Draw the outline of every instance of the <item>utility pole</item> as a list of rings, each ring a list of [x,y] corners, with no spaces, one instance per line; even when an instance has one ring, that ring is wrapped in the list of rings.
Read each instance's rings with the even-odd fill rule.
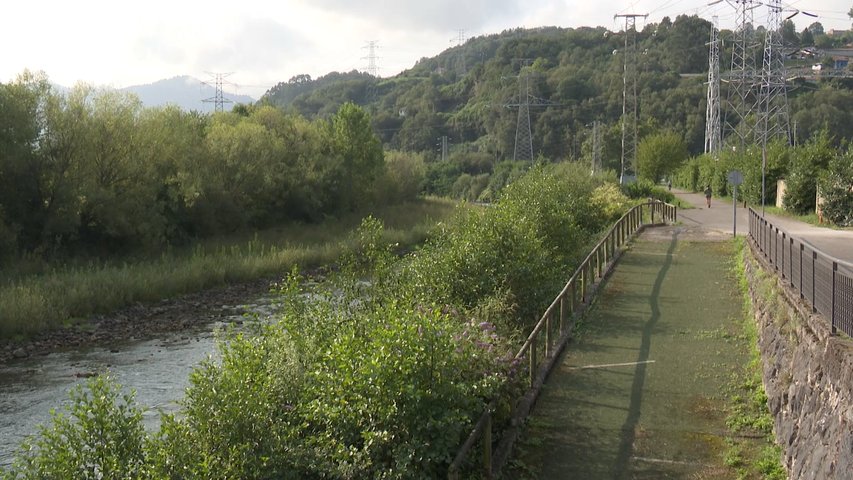
[[[368,50],[368,55],[365,57],[361,57],[362,60],[367,60],[368,64],[366,68],[367,73],[374,77],[379,77],[379,68],[377,64],[378,56],[377,58],[376,51],[379,48],[378,41],[374,40],[370,40],[363,48]]]
[[[592,173],[600,172],[601,168],[601,137],[599,133],[599,128],[600,122],[596,120],[592,124],[593,131],[592,146]]]
[[[218,73],[206,72],[214,78],[209,82],[202,82],[203,84],[214,87],[215,93],[213,97],[201,100],[204,103],[214,103],[215,112],[224,112],[224,104],[229,103],[227,104],[233,103],[233,101],[225,97],[223,91],[223,84],[225,83],[232,84],[223,80],[234,72],[226,73]]]
[[[448,159],[448,136],[444,135],[439,138],[440,142],[439,146],[441,155],[441,161],[444,162]]]
[[[456,42],[456,46],[459,47],[459,63],[461,70],[461,74],[464,75],[467,71],[465,56],[464,50],[461,48],[464,44],[466,40],[465,35],[465,30],[461,29],[457,31],[457,36],[450,40],[450,42]]]
[[[705,147],[704,152],[713,155],[716,160],[721,148],[722,139],[721,134],[720,111],[720,74],[719,70],[720,62],[720,40],[718,26],[718,17],[714,16],[711,31],[709,44],[709,64],[706,117]]]
[[[636,151],[638,139],[638,117],[636,46],[636,18],[647,18],[649,14],[616,14],[613,18],[625,18],[625,38],[623,54],[623,85],[622,132],[622,146],[620,183],[625,183],[636,176]]]
[[[755,139],[753,121],[751,117],[756,107],[755,95],[756,91],[755,86],[758,76],[756,70],[756,60],[753,53],[757,45],[753,25],[754,17],[753,10],[761,4],[756,0],[726,0],[736,8],[736,28],[734,35],[731,69],[728,75],[729,84],[725,122],[725,140],[727,144],[736,143],[742,150]]]

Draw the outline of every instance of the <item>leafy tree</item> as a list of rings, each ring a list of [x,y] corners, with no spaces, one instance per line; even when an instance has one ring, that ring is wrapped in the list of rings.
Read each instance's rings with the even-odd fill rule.
[[[800,46],[801,42],[800,38],[797,34],[794,23],[789,19],[783,21],[780,30],[782,41],[785,46],[792,47],[796,47]]]
[[[348,210],[355,210],[371,203],[376,193],[373,189],[374,182],[383,174],[384,164],[382,147],[371,126],[369,115],[360,107],[352,103],[345,103],[328,123],[331,152],[339,161],[338,178],[340,185],[340,208]]]
[[[802,46],[806,47],[810,46],[814,46],[814,42],[815,42],[813,33],[810,29],[806,28],[800,34],[800,42]]]
[[[819,22],[815,22],[810,25],[807,28],[812,34],[815,37],[825,35],[825,31],[823,25]]]
[[[797,123],[799,140],[804,141],[825,130],[836,146],[844,139],[853,138],[853,92],[831,85],[823,85],[816,91],[805,93],[792,100],[792,108],[793,118]]]
[[[639,177],[654,182],[658,182],[664,177],[672,174],[688,157],[687,149],[681,137],[673,131],[654,134],[643,138],[637,148],[637,168]]]

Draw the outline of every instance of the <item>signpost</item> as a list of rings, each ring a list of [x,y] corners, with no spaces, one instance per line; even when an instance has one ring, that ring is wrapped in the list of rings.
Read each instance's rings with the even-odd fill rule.
[[[733,236],[736,236],[737,214],[737,192],[738,186],[743,183],[743,175],[740,171],[736,170],[731,170],[728,174],[727,178],[729,183],[733,186]]]

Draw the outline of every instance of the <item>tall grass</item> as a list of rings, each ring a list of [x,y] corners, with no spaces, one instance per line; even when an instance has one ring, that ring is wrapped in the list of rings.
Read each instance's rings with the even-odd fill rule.
[[[340,219],[331,219],[316,225],[293,225],[252,233],[208,240],[186,249],[176,249],[162,253],[158,256],[130,262],[116,260],[79,266],[50,268],[39,274],[3,275],[7,278],[0,286],[0,338],[26,336],[59,326],[73,319],[111,311],[139,302],[149,302],[222,285],[243,282],[287,272],[295,265],[310,268],[334,262],[341,254],[343,241],[349,230],[358,225],[361,215],[354,214]],[[425,199],[421,201],[377,209],[370,213],[383,220],[388,226],[385,241],[409,246],[422,242],[433,225],[451,214],[454,209],[452,201]]]

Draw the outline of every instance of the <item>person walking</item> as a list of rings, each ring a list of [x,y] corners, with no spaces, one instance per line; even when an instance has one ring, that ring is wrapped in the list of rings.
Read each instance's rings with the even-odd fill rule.
[[[710,186],[707,186],[704,191],[705,196],[707,205],[707,208],[711,208],[711,204],[712,190]]]

